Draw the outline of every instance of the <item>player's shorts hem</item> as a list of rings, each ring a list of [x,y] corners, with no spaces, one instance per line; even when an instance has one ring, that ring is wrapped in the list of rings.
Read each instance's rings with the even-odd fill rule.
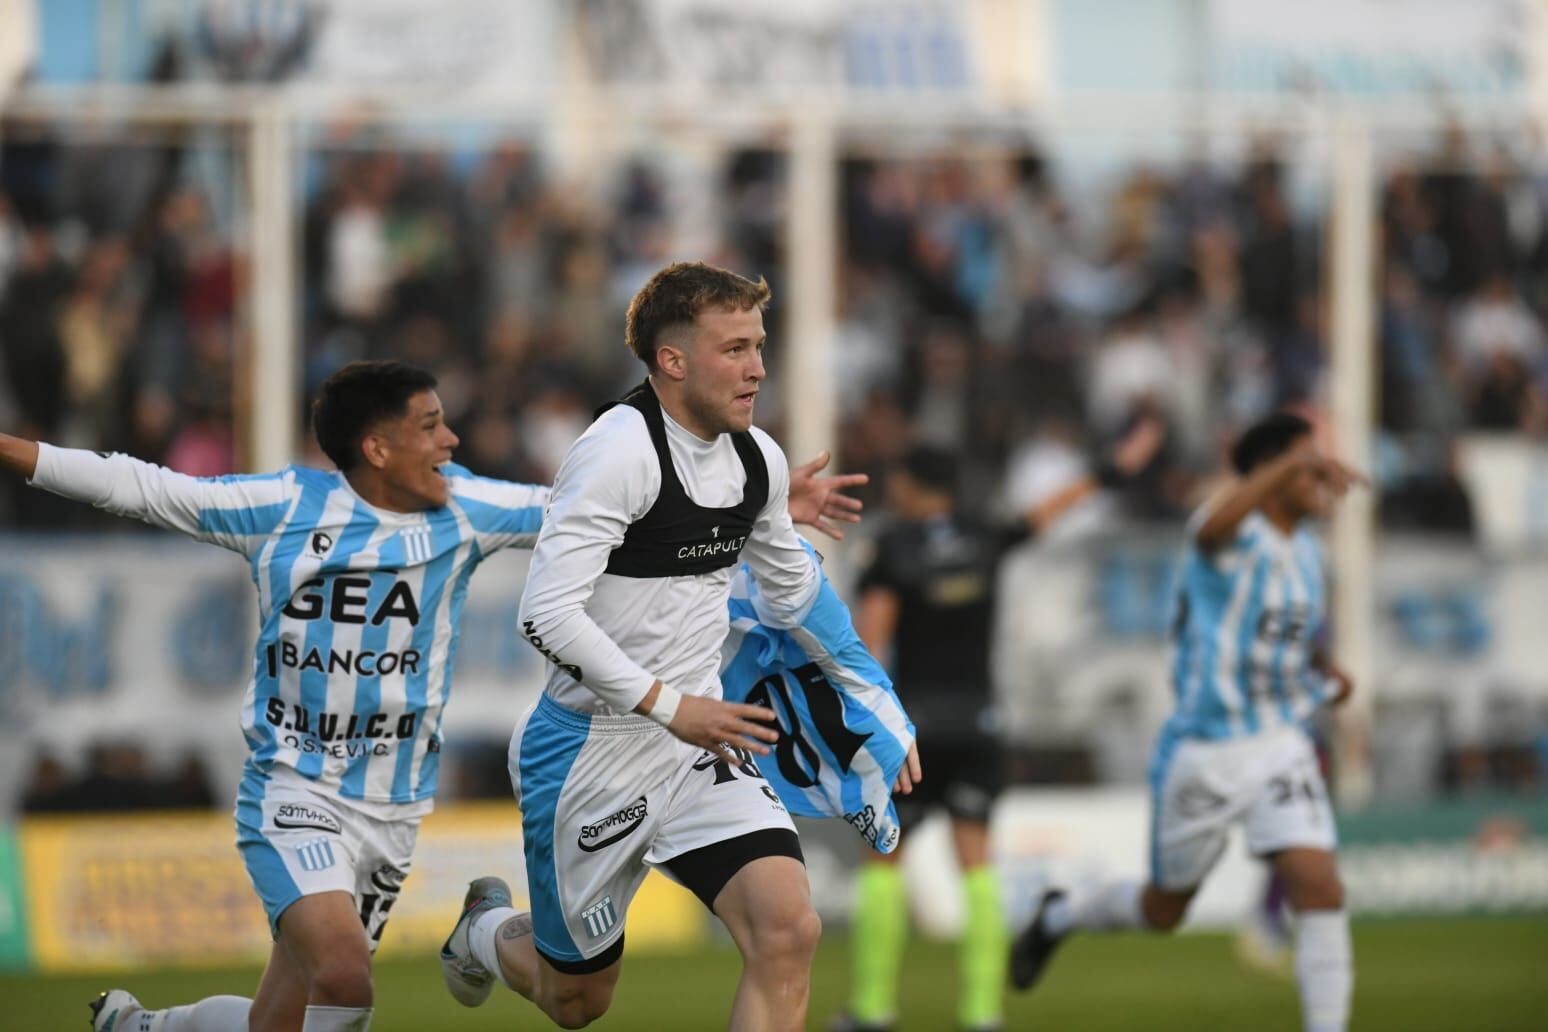
[[[583,957],[577,960],[571,960],[555,958],[534,943],[534,947],[537,953],[549,966],[563,974],[576,975],[590,974],[605,969],[617,961],[622,956],[624,945],[624,933],[620,932],[618,938],[601,952],[593,957]]]
[[[714,911],[714,901],[734,875],[753,860],[774,856],[788,856],[804,864],[804,858],[797,833],[787,828],[764,828],[691,850],[666,860],[661,863],[680,884],[692,891],[709,910]]]

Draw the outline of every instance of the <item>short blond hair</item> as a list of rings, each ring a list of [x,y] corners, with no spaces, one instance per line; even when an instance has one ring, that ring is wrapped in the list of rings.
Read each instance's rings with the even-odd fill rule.
[[[773,294],[763,277],[753,281],[728,270],[697,261],[674,263],[657,272],[631,301],[626,318],[626,342],[631,351],[653,372],[657,369],[656,354],[664,332],[691,325],[703,311],[716,308],[725,308],[743,311],[756,307],[765,310]]]

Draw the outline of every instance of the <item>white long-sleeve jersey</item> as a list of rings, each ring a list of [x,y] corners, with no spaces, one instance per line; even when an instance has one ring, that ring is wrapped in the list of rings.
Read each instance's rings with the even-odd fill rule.
[[[630,405],[618,405],[601,415],[571,449],[557,473],[520,608],[523,633],[550,661],[546,692],[563,706],[587,712],[629,713],[658,681],[683,693],[720,697],[721,651],[729,629],[728,597],[735,566],[703,574],[655,578],[628,577],[605,573],[610,554],[623,542],[627,528],[650,511],[662,489],[661,467],[642,414]],[[816,597],[820,577],[788,514],[789,466],[781,450],[765,432],[753,427],[752,434],[768,465],[768,494],[741,554],[762,591],[768,617],[779,626],[797,626]],[[704,508],[725,508],[739,503],[747,477],[729,434],[705,442],[662,412],[674,471],[692,502]]]
[[[41,445],[33,485],[236,551],[247,559],[259,595],[260,633],[240,721],[256,766],[289,768],[349,800],[429,809],[436,788],[442,711],[449,696],[461,614],[469,578],[481,560],[502,547],[528,546],[536,539],[548,488],[476,477],[458,465],[443,467],[452,493],[448,506],[417,513],[396,513],[373,507],[356,494],[341,474],[293,466],[269,475],[194,478],[131,458]]]

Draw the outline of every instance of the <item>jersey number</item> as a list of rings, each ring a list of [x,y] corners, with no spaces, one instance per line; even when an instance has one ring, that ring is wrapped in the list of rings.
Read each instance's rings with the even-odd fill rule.
[[[757,682],[747,696],[747,703],[768,707],[776,712],[780,737],[773,750],[782,777],[796,788],[809,788],[817,783],[821,767],[821,756],[816,747],[805,735],[783,674],[771,674]],[[855,733],[843,721],[841,698],[816,663],[808,663],[790,672],[804,693],[816,732],[846,774],[855,754],[871,735]]]

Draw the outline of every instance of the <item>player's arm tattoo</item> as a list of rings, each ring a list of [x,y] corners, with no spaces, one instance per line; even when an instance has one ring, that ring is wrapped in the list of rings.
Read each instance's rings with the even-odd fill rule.
[[[530,913],[523,913],[508,919],[500,928],[501,937],[506,940],[515,940],[531,935],[532,931],[532,918]]]

